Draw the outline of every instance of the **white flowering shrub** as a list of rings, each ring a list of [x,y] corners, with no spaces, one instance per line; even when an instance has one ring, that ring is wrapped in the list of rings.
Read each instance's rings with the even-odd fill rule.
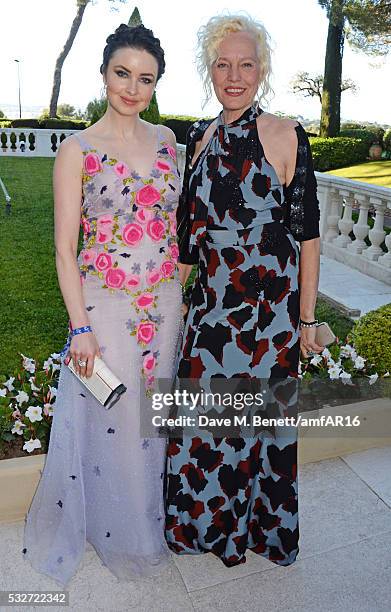
[[[10,377],[0,376],[0,447],[21,437],[24,441],[23,448],[28,454],[38,449],[42,452],[46,452],[48,444],[50,429],[55,406],[59,373],[61,361],[60,354],[53,353],[41,366],[34,360],[21,354],[22,361],[20,370]],[[373,385],[379,377],[374,364],[368,363],[366,359],[357,354],[356,349],[352,346],[339,341],[331,345],[330,349],[325,348],[323,352],[299,363],[299,378],[305,381],[320,379],[325,380],[338,380],[347,385],[353,384],[351,379],[359,377],[368,379],[369,385]],[[390,372],[386,372],[382,377],[388,377]]]
[[[369,384],[375,383],[379,376],[376,370],[375,364],[370,363],[357,353],[356,349],[351,345],[339,341],[331,345],[330,349],[326,347],[323,352],[305,360],[305,362],[300,362],[299,373],[299,377],[303,379],[311,379],[315,377],[320,378],[334,380],[340,379],[344,384],[350,384],[352,377],[363,377],[368,379]],[[388,372],[382,376],[389,376]]]
[[[24,441],[23,448],[28,454],[37,449],[46,450],[48,442],[53,412],[54,412],[60,366],[60,354],[54,353],[43,363],[42,367],[32,359],[21,354],[22,362],[20,370],[10,377],[0,376],[0,448],[16,439],[20,436]]]

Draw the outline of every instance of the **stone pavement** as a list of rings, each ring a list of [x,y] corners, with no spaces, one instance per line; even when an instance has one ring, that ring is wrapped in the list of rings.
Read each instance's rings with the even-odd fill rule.
[[[391,447],[384,447],[299,466],[300,552],[296,562],[288,567],[280,567],[250,552],[245,564],[235,568],[227,568],[210,554],[199,556],[173,556],[171,564],[158,578],[140,580],[135,582],[119,582],[102,563],[92,547],[88,545],[84,558],[77,573],[69,584],[70,610],[113,612],[135,611],[140,612],[184,612],[196,610],[211,612],[222,610],[226,612],[341,612],[390,612],[391,602]],[[0,525],[1,589],[61,590],[60,585],[51,579],[34,571],[21,553],[24,522]],[[13,608],[22,612],[38,609],[30,606]],[[57,605],[48,610],[61,610]]]
[[[341,263],[321,255],[320,268],[319,291],[320,296],[328,297],[333,302],[345,308],[347,312],[353,318],[357,318],[362,315],[383,305],[391,302],[391,286],[366,275]]]

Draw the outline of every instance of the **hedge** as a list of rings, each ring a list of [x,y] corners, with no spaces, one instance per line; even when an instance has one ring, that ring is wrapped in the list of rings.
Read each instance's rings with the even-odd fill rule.
[[[391,308],[391,304],[386,304],[375,310],[369,312],[359,319],[351,331],[351,337],[357,352],[365,358],[371,363],[375,364],[378,373],[383,374],[388,371],[391,372],[391,335],[390,330]]]
[[[199,119],[198,117],[185,116],[169,115],[161,115],[160,118],[161,123],[172,129],[175,134],[177,142],[182,144],[186,144],[186,135],[189,128],[193,123]]]
[[[368,146],[367,142],[361,139],[346,137],[324,138],[317,137],[315,138],[310,138],[311,149],[314,163],[314,168],[318,171],[326,171],[366,161],[368,154]]]
[[[82,120],[78,120],[54,118],[49,118],[39,119],[33,118],[21,119],[12,119],[2,120],[0,124],[2,128],[8,127],[13,128],[51,129],[61,129],[68,130],[77,129],[81,130],[86,128],[88,126],[88,122]]]
[[[370,127],[366,127],[361,129],[347,129],[341,130],[339,136],[346,137],[359,138],[367,142],[369,148],[373,143],[377,143],[382,144],[385,131],[383,128]]]
[[[391,128],[385,132],[383,140],[383,146],[384,150],[390,153],[391,153]]]

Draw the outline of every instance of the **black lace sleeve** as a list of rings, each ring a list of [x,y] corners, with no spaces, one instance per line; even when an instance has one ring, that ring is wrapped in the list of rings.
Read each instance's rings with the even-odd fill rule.
[[[194,155],[196,142],[202,138],[204,132],[212,120],[201,120],[194,123],[188,130],[186,140],[186,147],[185,164],[182,187],[177,210],[177,232],[179,252],[179,262],[185,264],[196,264],[199,260],[199,250],[197,246],[189,246],[190,228],[190,213],[189,190],[189,178],[191,170],[191,161]]]
[[[319,220],[320,216],[319,203],[317,196],[317,182],[314,172],[312,154],[308,137],[303,127],[299,124],[295,129],[298,137],[298,144],[295,173],[293,178],[288,187],[284,187],[285,201],[285,209],[284,222],[292,234],[295,240],[300,242],[312,239],[320,236],[319,227]]]

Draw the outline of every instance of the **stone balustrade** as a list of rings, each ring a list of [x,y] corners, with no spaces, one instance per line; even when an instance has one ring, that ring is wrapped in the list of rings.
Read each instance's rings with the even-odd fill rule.
[[[390,220],[391,200],[391,189],[366,183],[317,172],[318,192],[321,214],[321,250],[324,255],[381,281],[391,285],[391,234],[385,234],[385,214]],[[371,230],[368,220],[370,214],[375,221]],[[356,222],[353,218],[353,211],[359,214]]]
[[[326,256],[391,285],[391,234],[386,235],[384,228],[384,218],[391,206],[391,189],[322,173],[316,172],[320,210],[321,251]],[[54,157],[61,141],[75,130],[29,129],[0,128],[0,155],[20,157]],[[178,166],[182,177],[185,161],[185,145],[178,144]],[[369,214],[375,218],[372,230],[368,223]],[[353,220],[353,211],[358,212],[358,221]]]
[[[70,135],[74,133],[74,130],[36,129],[32,128],[0,128],[0,156],[31,157],[55,157],[60,142]]]

